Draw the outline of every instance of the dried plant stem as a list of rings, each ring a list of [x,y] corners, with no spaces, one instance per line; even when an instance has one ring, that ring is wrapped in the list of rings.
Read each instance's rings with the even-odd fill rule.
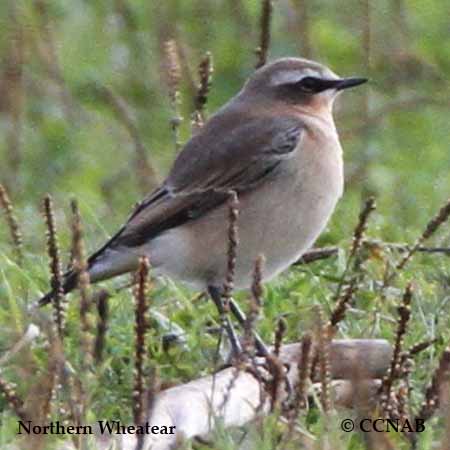
[[[429,340],[423,341],[413,345],[407,352],[408,357],[411,357],[416,355],[420,353],[428,348],[437,342],[437,339],[431,339]]]
[[[228,229],[228,239],[227,262],[227,269],[226,276],[223,288],[223,306],[226,314],[229,310],[229,302],[234,286],[234,282],[237,253],[237,248],[239,244],[238,231],[238,227],[237,223],[239,215],[239,203],[237,193],[234,191],[230,191],[229,206],[229,213],[228,218],[229,222]]]
[[[298,363],[298,382],[295,388],[295,392],[293,412],[292,420],[294,421],[298,414],[300,409],[305,409],[307,406],[307,384],[311,377],[312,359],[313,354],[312,347],[312,337],[307,333],[302,339],[301,346],[301,357]]]
[[[317,343],[316,354],[318,358],[320,382],[321,384],[321,391],[320,398],[323,412],[328,415],[332,408],[331,399],[331,383],[330,360],[329,348],[330,342],[327,333],[326,327],[324,326],[323,313],[321,309],[317,307]]]
[[[408,403],[409,405],[409,385],[404,382],[404,380],[400,380],[400,385],[395,395],[397,401],[398,417],[403,423],[407,420],[409,420]]]
[[[180,114],[180,105],[181,101],[179,88],[181,80],[181,66],[179,53],[176,41],[171,39],[166,41],[164,46],[165,56],[165,67],[167,83],[169,94],[169,98],[172,106],[173,116],[170,122],[171,128],[173,133],[175,149],[177,152],[181,146],[179,139],[179,127],[183,119]]]
[[[136,273],[135,278],[136,285],[134,288],[133,293],[135,300],[135,363],[134,361],[135,371],[133,397],[133,411],[134,423],[138,425],[144,422],[147,403],[146,400],[146,391],[144,377],[144,367],[146,360],[146,348],[145,337],[149,326],[148,313],[148,304],[147,300],[149,263],[147,258],[142,257],[139,262],[139,267]]]
[[[444,419],[443,425],[445,432],[442,438],[440,450],[450,450],[450,382],[448,379],[447,382],[444,382],[441,388],[441,396],[442,398],[441,403],[442,415]]]
[[[285,368],[281,360],[274,354],[270,354],[266,356],[266,361],[267,367],[271,376],[271,379],[269,383],[270,407],[271,411],[278,409],[280,405],[280,401],[282,393],[283,386],[286,379],[286,373]]]
[[[92,300],[89,292],[90,284],[89,274],[87,270],[87,263],[85,257],[85,252],[83,238],[83,230],[77,201],[74,198],[71,202],[72,220],[72,243],[73,269],[77,275],[77,279],[80,296],[80,324],[81,330],[80,341],[84,356],[82,360],[83,371],[91,368],[93,364],[93,339],[92,335],[93,325],[90,312],[92,304]]]
[[[0,184],[0,205],[4,212],[10,235],[11,240],[16,257],[17,262],[19,266],[22,265],[23,260],[22,245],[22,236],[19,225],[17,219],[14,214],[13,207],[7,192],[3,185]]]
[[[443,224],[447,221],[450,215],[450,198],[442,207],[439,211],[428,223],[425,229],[416,241],[414,245],[407,250],[406,253],[396,266],[394,271],[390,274],[386,274],[381,291],[383,297],[385,294],[385,289],[391,284],[398,274],[407,264],[411,260],[414,255],[420,248],[424,241],[431,237],[439,228]]]
[[[346,265],[338,286],[336,295],[336,299],[339,299],[343,287],[346,282],[347,274],[352,266],[353,272],[359,271],[361,265],[361,261],[358,255],[362,245],[365,233],[367,229],[368,220],[371,214],[376,208],[375,198],[369,197],[365,202],[363,207],[359,215],[359,219],[356,227],[353,232],[352,243],[349,255],[347,259]],[[354,284],[353,290],[356,291],[356,284]]]
[[[280,318],[277,323],[276,331],[275,332],[274,349],[273,351],[274,355],[278,357],[280,353],[281,346],[283,342],[283,338],[287,330],[287,326],[286,321],[282,318]]]
[[[226,331],[235,355],[242,353],[241,345],[236,335],[229,316],[230,308],[232,301],[231,295],[234,288],[234,281],[238,241],[238,232],[237,221],[239,213],[238,206],[239,204],[236,192],[230,190],[229,195],[229,214],[227,264],[225,280],[221,289],[214,286],[209,286],[208,291],[219,312],[222,329]],[[239,308],[233,308],[237,311]]]
[[[96,299],[97,311],[98,315],[97,324],[97,329],[94,348],[94,359],[96,364],[102,363],[105,344],[105,338],[108,327],[109,315],[109,301],[110,295],[107,290],[102,290],[97,293]]]
[[[59,249],[54,218],[52,202],[50,195],[47,195],[44,199],[44,216],[47,227],[47,249],[50,260],[51,284],[51,288],[53,293],[52,302],[54,314],[54,323],[59,337],[62,341],[64,337],[65,317],[65,299],[63,289],[62,274]]]
[[[14,411],[18,418],[25,422],[29,420],[28,415],[24,408],[24,403],[15,390],[14,386],[10,383],[8,383],[5,379],[1,377],[1,370],[0,373],[0,393],[2,393],[7,402],[13,411]]]
[[[21,146],[21,138],[23,125],[25,98],[24,73],[24,63],[26,62],[25,33],[22,22],[19,18],[20,16],[20,7],[14,2],[9,2],[7,9],[9,10],[8,19],[8,28],[11,34],[10,38],[4,49],[6,50],[6,57],[2,57],[2,66],[4,75],[3,80],[7,98],[5,103],[9,120],[8,127],[6,131],[5,141],[7,146],[6,159],[8,163],[8,170],[4,175],[8,181],[7,185],[12,189],[17,189],[20,182],[19,171],[21,167],[23,156]]]
[[[374,240],[369,241],[365,241],[364,244],[367,248],[371,249],[384,248],[402,253],[406,253],[411,251],[412,246],[406,244],[396,243],[387,243]],[[433,254],[437,254],[450,255],[450,247],[435,247],[419,246],[416,250],[416,252]]]
[[[313,262],[329,258],[338,254],[339,248],[337,247],[326,247],[322,248],[314,248],[307,251],[296,261],[292,265],[301,265],[313,263]]]
[[[298,375],[297,382],[294,386],[293,396],[287,416],[288,418],[288,429],[282,438],[282,442],[287,444],[278,446],[282,449],[288,448],[288,444],[291,440],[295,429],[296,422],[301,410],[308,408],[308,398],[307,394],[308,386],[311,380],[312,365],[314,353],[312,336],[309,333],[304,335],[301,341],[301,349],[300,356],[297,363],[297,367]]]
[[[369,197],[365,202],[363,207],[359,215],[359,219],[357,225],[354,230],[352,239],[352,243],[344,271],[340,279],[336,294],[336,304],[333,310],[329,321],[326,327],[326,332],[329,338],[336,332],[337,326],[345,317],[346,312],[349,306],[352,302],[355,295],[358,290],[363,275],[362,266],[362,260],[359,254],[363,244],[369,218],[371,214],[376,208],[375,198]],[[350,280],[347,280],[347,275],[351,268],[352,274]]]
[[[427,225],[424,231],[417,240],[413,247],[408,251],[396,266],[396,270],[398,271],[402,270],[418,249],[422,243],[434,234],[438,229],[441,225],[447,221],[450,215],[450,198],[444,206],[443,206],[435,217],[434,216]]]
[[[49,335],[49,340],[50,342],[48,354],[47,373],[43,381],[44,389],[43,401],[42,402],[39,409],[39,415],[42,422],[48,422],[50,419],[56,396],[62,367],[63,367],[64,355],[62,349],[62,341],[57,333],[56,336],[51,329]]]
[[[330,339],[333,336],[337,328],[337,325],[344,320],[347,310],[351,304],[355,293],[357,289],[357,278],[353,277],[347,285],[343,289],[340,295],[332,312],[328,323],[326,332]]]
[[[262,6],[260,22],[260,41],[259,47],[255,50],[258,58],[256,66],[257,69],[265,65],[267,61],[271,35],[271,23],[273,8],[273,0],[262,0]]]
[[[300,265],[307,264],[332,257],[337,256],[339,249],[338,247],[325,247],[323,248],[314,248],[304,253],[293,265]],[[390,243],[373,240],[364,240],[362,244],[365,247],[369,249],[384,249],[384,248],[402,253],[409,252],[412,247],[408,245],[399,243]],[[422,253],[450,255],[450,247],[433,247],[419,246],[416,251]]]
[[[211,55],[208,51],[199,64],[198,72],[200,81],[199,83],[194,101],[194,107],[195,111],[193,117],[194,132],[203,126],[205,119],[205,107],[208,99],[208,95],[210,90],[213,71],[213,64]]]
[[[70,371],[62,369],[60,372],[60,385],[65,387],[68,395],[67,401],[68,405],[67,417],[69,422],[77,425],[77,426],[86,424],[85,405],[86,400],[84,392],[80,378],[74,376]],[[72,436],[72,440],[76,449],[82,449],[83,437],[81,434]],[[61,417],[61,410],[57,416]]]
[[[382,385],[380,389],[381,395],[381,405],[383,410],[388,417],[390,414],[390,402],[392,387],[395,380],[398,379],[400,371],[401,353],[403,345],[403,340],[406,333],[411,314],[411,310],[410,306],[413,293],[413,289],[411,284],[408,284],[405,290],[401,304],[398,308],[398,312],[399,316],[394,347],[389,370],[382,380]]]
[[[255,264],[252,281],[251,290],[253,301],[257,304],[260,309],[263,303],[263,286],[262,281],[263,273],[265,262],[265,258],[262,254],[257,257]]]
[[[397,400],[398,417],[403,423],[407,420],[410,421],[410,396],[411,390],[410,381],[410,377],[412,370],[412,362],[410,358],[406,358],[402,355],[400,364],[399,383],[399,387],[395,393],[395,397]]]
[[[448,382],[450,374],[450,347],[447,347],[444,351],[440,359],[438,368],[434,372],[431,382],[425,393],[425,398],[421,408],[416,417],[427,421],[435,412],[440,405],[441,388],[443,387],[444,383]]]
[[[406,287],[403,297],[402,302],[398,309],[399,318],[394,347],[390,370],[393,377],[397,370],[403,345],[403,340],[406,333],[411,314],[411,306],[410,308],[413,292],[413,288],[410,282]]]
[[[178,49],[176,41],[172,39],[165,42],[164,47],[166,60],[165,61],[165,66],[167,79],[167,83],[169,91],[169,95],[171,102],[174,102],[176,94],[179,90],[179,87],[181,79],[181,67]]]
[[[353,233],[352,245],[349,258],[350,259],[354,258],[361,247],[366,230],[367,230],[368,220],[371,214],[376,208],[376,203],[374,197],[369,197],[365,202],[362,211],[360,212],[358,224]]]
[[[191,130],[192,136],[196,135],[201,128],[202,128],[204,124],[204,120],[203,117],[200,112],[196,110],[192,113],[191,120]]]
[[[264,264],[264,255],[259,255],[255,262],[251,287],[250,306],[244,325],[243,351],[249,354],[254,347],[254,330],[256,322],[259,316],[262,305],[262,272]]]

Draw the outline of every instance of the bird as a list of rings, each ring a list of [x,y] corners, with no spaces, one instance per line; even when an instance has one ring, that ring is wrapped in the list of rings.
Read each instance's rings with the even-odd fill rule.
[[[237,94],[208,119],[184,146],[176,158],[166,179],[137,205],[123,226],[98,250],[88,258],[87,265],[91,282],[96,282],[136,270],[141,256],[148,256],[154,273],[181,280],[196,289],[207,290],[216,301],[223,288],[227,270],[228,223],[228,201],[232,192],[239,198],[239,216],[237,222],[240,243],[237,249],[234,283],[237,290],[250,288],[255,261],[262,253],[266,261],[262,275],[263,281],[270,280],[286,269],[309,249],[324,229],[343,193],[343,153],[332,114],[334,101],[343,90],[363,84],[368,80],[361,77],[341,78],[322,63],[295,57],[284,57],[269,63],[254,71]],[[69,292],[77,286],[77,273],[72,269],[64,274],[63,292]],[[49,303],[56,294],[51,291],[40,299],[40,306]]]

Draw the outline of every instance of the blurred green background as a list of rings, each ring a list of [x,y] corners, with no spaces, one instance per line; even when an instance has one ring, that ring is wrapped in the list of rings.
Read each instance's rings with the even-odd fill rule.
[[[52,193],[59,210],[59,222],[72,194],[77,197],[88,223],[87,239],[91,251],[123,221],[135,201],[154,186],[156,180],[139,178],[136,168],[142,163],[136,155],[143,152],[162,180],[176,154],[169,122],[173,116],[167,88],[163,43],[175,38],[182,69],[181,112],[184,119],[181,126],[181,141],[189,139],[198,63],[207,50],[213,54],[215,71],[207,108],[212,113],[238,91],[254,68],[259,37],[260,2],[255,0],[174,1],[114,0],[4,0],[0,5],[0,181],[6,185],[18,208],[18,216],[26,224],[26,245],[36,245],[37,209],[45,193]],[[362,197],[372,193],[376,195],[381,213],[378,222],[380,236],[390,240],[407,240],[414,237],[450,192],[450,146],[448,136],[450,49],[448,18],[439,0],[350,0],[345,2],[314,0],[279,0],[274,2],[270,57],[301,56],[316,59],[331,66],[338,74],[369,76],[371,84],[340,97],[336,110],[336,120],[343,142],[346,166],[346,193],[322,242],[334,242],[349,234]],[[132,125],[126,123],[116,108],[117,102],[125,112]],[[3,225],[0,238],[7,237]]]

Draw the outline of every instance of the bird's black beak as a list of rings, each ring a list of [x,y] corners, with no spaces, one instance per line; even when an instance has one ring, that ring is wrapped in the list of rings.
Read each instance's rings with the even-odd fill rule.
[[[309,77],[309,80],[314,79],[315,83],[313,90],[315,93],[319,93],[329,89],[333,89],[338,91],[357,86],[362,84],[368,81],[368,79],[364,78],[355,77],[338,79],[321,79]]]
[[[349,78],[347,78],[336,80],[335,79],[335,83],[334,88],[337,90],[342,90],[360,85],[365,83],[369,80],[367,78],[353,77]]]

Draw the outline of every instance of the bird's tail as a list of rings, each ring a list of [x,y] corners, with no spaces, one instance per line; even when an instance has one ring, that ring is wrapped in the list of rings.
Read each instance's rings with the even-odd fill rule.
[[[63,278],[62,288],[64,295],[70,292],[76,288],[78,284],[78,273],[72,268],[64,273]],[[96,280],[93,279],[91,271],[95,264],[102,256],[106,247],[106,245],[90,256],[87,260],[87,269],[90,275],[90,282],[97,281],[103,278],[97,275]],[[48,304],[55,298],[56,294],[55,289],[52,289],[37,301],[39,308]]]
[[[77,286],[78,278],[77,273],[72,270],[70,270],[64,274],[62,290],[63,290],[63,293],[67,293],[73,290]],[[42,297],[38,300],[38,304],[40,307],[44,306],[48,304],[53,300],[56,295],[56,291],[53,289],[47,293]]]
[[[41,308],[42,307],[46,305],[52,301],[55,295],[55,291],[53,290],[47,293],[42,297],[38,300],[38,304]]]
[[[87,259],[87,270],[89,274],[91,283],[95,283],[121,274],[136,270],[138,266],[138,258],[135,253],[128,251],[111,251],[106,246]],[[71,268],[63,276],[63,284],[62,288],[64,293],[69,293],[77,287],[78,283],[78,273]],[[37,301],[38,306],[44,306],[51,302],[56,295],[54,288]]]

